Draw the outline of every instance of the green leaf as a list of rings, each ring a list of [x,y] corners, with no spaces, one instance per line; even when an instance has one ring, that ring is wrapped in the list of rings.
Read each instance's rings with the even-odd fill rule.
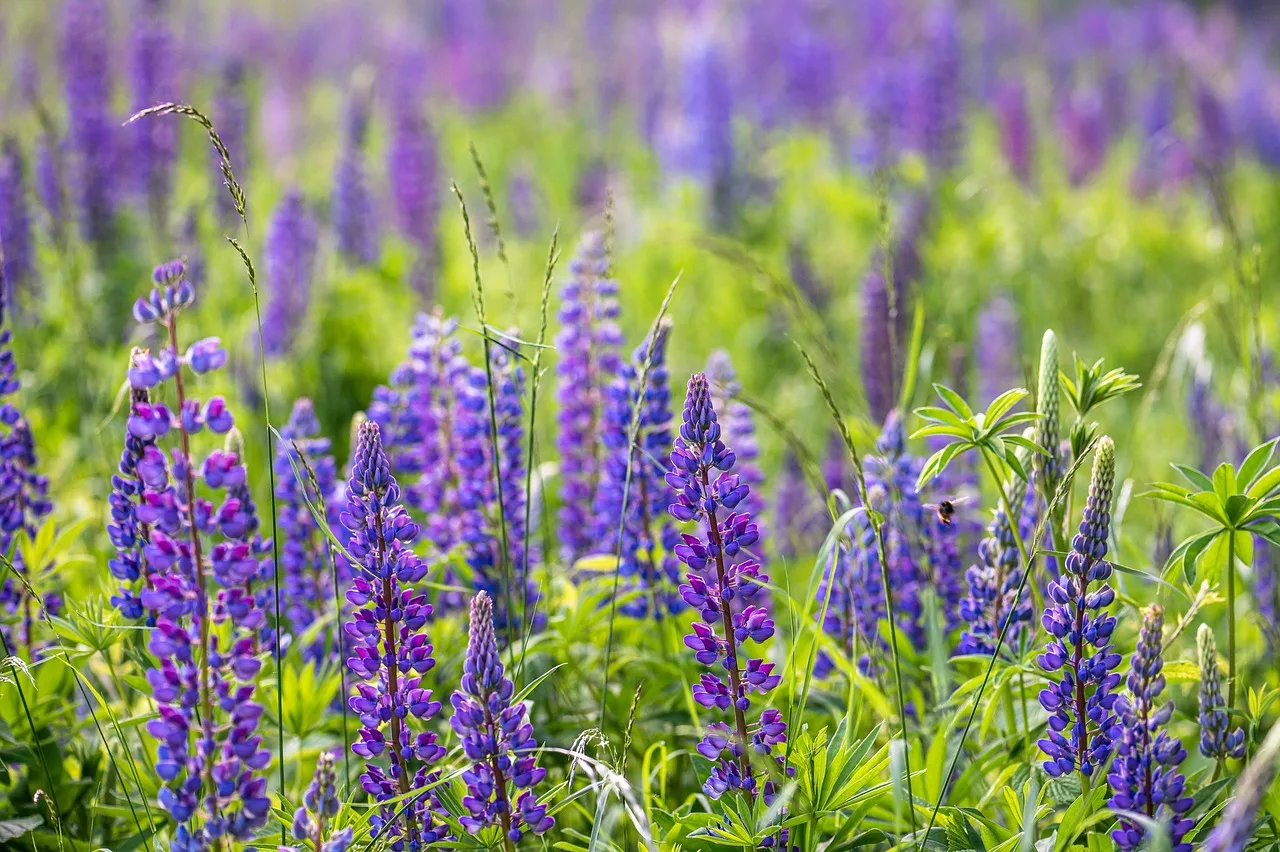
[[[1169,683],[1198,683],[1200,679],[1199,666],[1194,662],[1186,660],[1167,661],[1163,667],[1162,672]]]
[[[42,825],[44,821],[43,817],[36,815],[0,821],[0,842],[16,840]]]
[[[991,424],[998,422],[1006,414],[1020,401],[1028,396],[1028,390],[1021,388],[1017,388],[1006,391],[995,398],[986,409],[985,418],[986,423]]]
[[[1200,491],[1214,491],[1213,481],[1207,476],[1201,472],[1188,466],[1176,463],[1172,463],[1172,467],[1176,470],[1194,487]]]
[[[923,419],[932,422],[952,426],[967,431],[968,425],[965,420],[948,409],[931,406],[917,408],[914,413]]]
[[[1225,501],[1223,509],[1230,526],[1237,527],[1244,523],[1255,501],[1246,495],[1240,494],[1234,494]]]
[[[1247,490],[1247,495],[1255,499],[1263,499],[1270,496],[1280,485],[1280,465],[1268,471],[1255,481]]]
[[[1238,473],[1238,479],[1245,489],[1248,489],[1267,467],[1273,456],[1277,443],[1280,439],[1274,438],[1252,450],[1240,466]]]
[[[1223,570],[1227,567],[1228,544],[1230,533],[1223,530],[1222,534],[1216,535],[1200,557],[1196,560],[1194,585],[1198,585],[1202,582],[1208,583],[1212,587],[1216,587],[1221,579]]]
[[[974,413],[970,407],[960,395],[946,386],[939,383],[934,383],[933,387],[948,407],[966,420],[970,420],[974,417]]]
[[[1032,453],[1047,456],[1049,455],[1047,451],[1034,441],[1022,435],[1008,435],[1003,437],[1006,444],[1011,444]]]
[[[1223,504],[1228,498],[1237,492],[1237,479],[1234,467],[1226,461],[1218,466],[1213,475],[1213,490]]]

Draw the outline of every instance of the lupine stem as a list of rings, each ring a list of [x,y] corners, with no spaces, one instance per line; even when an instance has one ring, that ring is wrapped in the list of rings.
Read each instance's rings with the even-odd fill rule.
[[[1235,557],[1234,530],[1228,532],[1227,589],[1228,666],[1228,690],[1227,707],[1229,711],[1235,707],[1236,674],[1236,601],[1235,578],[1236,574]]]

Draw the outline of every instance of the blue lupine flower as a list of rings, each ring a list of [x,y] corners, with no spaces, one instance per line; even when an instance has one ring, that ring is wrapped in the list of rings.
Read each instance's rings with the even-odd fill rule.
[[[978,544],[979,563],[970,567],[966,574],[969,590],[969,596],[960,602],[959,613],[967,625],[956,648],[958,654],[991,655],[995,650],[996,642],[1008,623],[1004,647],[1007,653],[1019,646],[1020,640],[1028,631],[1032,618],[1032,607],[1028,594],[1015,602],[1022,579],[1021,561],[1011,520],[1002,507],[996,507],[985,538]],[[1009,505],[1021,513],[1034,512],[1034,495],[1023,482],[1009,498]],[[1019,534],[1022,535],[1023,519],[1018,517]]]
[[[10,309],[15,305],[17,294],[30,284],[33,273],[33,255],[32,232],[27,196],[26,171],[21,149],[13,138],[6,138],[0,148],[0,259],[3,263],[3,275],[6,292],[1,294]]]
[[[350,263],[357,265],[372,265],[377,261],[379,246],[376,212],[369,185],[364,150],[367,120],[367,106],[360,97],[354,95],[348,104],[341,151],[335,165],[331,207],[338,252]]]
[[[1139,848],[1146,836],[1146,827],[1121,812],[1135,812],[1167,825],[1172,852],[1191,852],[1192,844],[1182,842],[1195,821],[1185,815],[1194,802],[1190,795],[1185,795],[1185,778],[1178,769],[1187,754],[1180,741],[1164,730],[1173,713],[1174,703],[1157,704],[1164,687],[1162,643],[1163,609],[1155,604],[1145,609],[1142,629],[1126,682],[1130,693],[1116,697],[1114,724],[1110,737],[1114,741],[1116,754],[1107,779],[1114,793],[1108,804],[1120,817],[1117,827],[1110,833],[1117,848],[1127,850]]]
[[[505,675],[494,629],[493,602],[483,589],[472,598],[468,645],[460,687],[451,697],[454,713],[450,724],[460,738],[464,752],[473,765],[462,776],[469,794],[461,801],[467,812],[459,819],[468,832],[475,835],[492,827],[500,828],[504,841],[517,844],[526,831],[541,835],[554,825],[554,819],[547,815],[547,806],[538,802],[532,789],[545,778],[545,770],[537,766],[537,744],[524,702],[512,703],[515,687]]]
[[[609,277],[608,260],[603,234],[592,232],[583,237],[564,286],[559,317],[562,327],[555,340],[559,357],[556,369],[559,430],[556,443],[559,450],[562,503],[558,514],[562,561],[568,566],[594,550],[612,551],[608,541],[600,541],[597,534],[611,523],[616,530],[617,517],[593,517],[592,507],[603,473],[602,443],[626,437],[606,434],[606,429],[618,429],[619,423],[605,424],[607,398],[622,366],[618,351],[622,337],[616,321],[618,316],[617,281]],[[621,426],[624,433],[630,423]]]
[[[433,608],[414,586],[426,576],[427,568],[409,547],[420,532],[400,503],[400,491],[382,447],[379,425],[369,420],[359,427],[359,441],[347,489],[347,505],[339,520],[350,534],[346,549],[357,562],[346,598],[355,609],[345,628],[355,647],[346,665],[360,680],[348,702],[363,723],[351,751],[368,761],[360,783],[379,802],[431,787],[440,775],[430,768],[445,754],[434,733],[424,728],[442,706],[421,683],[421,678],[435,666],[433,647],[424,628]],[[416,849],[447,836],[447,828],[436,819],[439,804],[432,793],[384,807],[372,818],[373,836],[389,838],[392,848]],[[415,722],[423,727],[416,735],[409,730]]]
[[[1204,756],[1221,760],[1227,758],[1241,759],[1245,752],[1245,734],[1241,727],[1230,730],[1228,712],[1222,697],[1220,684],[1221,674],[1215,636],[1210,625],[1201,624],[1197,633],[1197,641],[1200,676],[1199,696],[1200,750]]]
[[[104,0],[72,0],[65,5],[62,35],[61,52],[68,112],[68,139],[74,160],[74,184],[83,232],[88,240],[96,244],[104,244],[114,230],[116,147],[115,120],[110,114],[112,80],[111,76],[108,37],[110,30],[108,9]]]
[[[262,328],[265,349],[268,355],[282,355],[290,349],[311,302],[311,289],[318,242],[317,228],[300,193],[295,190],[289,193],[275,210],[268,225],[265,252],[265,275],[269,288],[269,297]]]
[[[303,805],[296,809],[291,829],[294,839],[308,842],[315,852],[346,852],[353,839],[353,828],[349,826],[336,832],[331,832],[330,820],[338,814],[341,806],[337,792],[335,757],[333,752],[321,752],[317,762],[316,772],[304,795]],[[287,847],[293,852],[300,852],[301,847]]]
[[[130,67],[134,110],[138,111],[157,104],[180,100],[175,75],[182,54],[177,51],[168,19],[168,0],[139,0],[131,21]],[[153,223],[162,227],[167,220],[178,146],[178,123],[166,120],[137,121],[131,128],[134,136],[134,148],[129,160],[137,170],[137,189],[147,201]]]
[[[1113,570],[1106,557],[1116,454],[1112,440],[1105,436],[1098,441],[1088,499],[1061,578],[1050,581],[1042,623],[1051,637],[1045,652],[1038,656],[1037,663],[1049,675],[1062,671],[1062,679],[1040,691],[1039,702],[1050,714],[1047,736],[1038,742],[1047,759],[1043,764],[1046,772],[1055,778],[1077,770],[1088,778],[1098,766],[1104,765],[1111,754],[1115,696],[1112,691],[1121,679],[1114,669],[1121,660],[1110,642],[1117,620],[1105,610],[1114,600],[1115,592],[1106,582]]]

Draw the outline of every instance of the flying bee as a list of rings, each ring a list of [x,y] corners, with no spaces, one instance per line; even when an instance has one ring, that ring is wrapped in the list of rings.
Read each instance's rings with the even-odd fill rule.
[[[935,512],[940,524],[944,526],[950,526],[953,522],[957,507],[961,506],[974,499],[972,495],[968,496],[945,499],[933,504],[925,504],[925,508],[929,509]]]

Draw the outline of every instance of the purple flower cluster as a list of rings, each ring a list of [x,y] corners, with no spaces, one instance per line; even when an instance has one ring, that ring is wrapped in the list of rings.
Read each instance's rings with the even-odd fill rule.
[[[0,260],[3,264],[2,273],[6,292],[0,295],[10,307],[16,304],[16,294],[29,284],[33,271],[33,255],[32,232],[27,196],[26,171],[21,149],[15,139],[6,138],[0,148]]]
[[[149,543],[149,527],[138,517],[146,488],[139,467],[145,457],[153,457],[156,443],[156,425],[170,422],[171,415],[163,404],[152,405],[148,387],[130,387],[130,417],[126,425],[125,446],[112,481],[112,492],[109,498],[110,514],[107,526],[108,537],[117,554],[108,561],[109,572],[121,584],[116,595],[111,596],[111,602],[127,618],[136,620],[148,615],[148,623],[154,625],[154,613],[147,613],[140,596],[141,589],[152,589],[154,585],[144,551]],[[136,349],[131,359],[145,353]]]
[[[179,100],[175,76],[179,57],[168,19],[168,0],[138,0],[131,22],[132,41],[129,58],[133,92],[133,109],[137,111],[161,103]],[[172,193],[173,171],[177,156],[179,123],[167,120],[138,121],[131,128],[134,135],[134,148],[129,159],[137,170],[137,190],[147,200],[152,222],[162,227],[168,218],[168,207]]]
[[[620,589],[627,598],[618,608],[627,615],[661,617],[682,607],[677,590],[681,576],[672,550],[681,538],[670,520],[663,520],[666,508],[675,497],[666,481],[666,468],[660,460],[672,444],[671,427],[672,414],[669,375],[666,365],[666,349],[671,326],[666,321],[656,329],[656,334],[642,343],[605,392],[601,437],[606,451],[594,506],[597,528],[593,536],[595,550],[613,554],[621,539],[618,567]],[[630,440],[633,421],[637,427],[634,443]],[[639,382],[645,376],[643,392]]]
[[[979,562],[966,571],[969,595],[960,602],[959,613],[966,625],[956,649],[957,654],[992,655],[1002,630],[1009,624],[1004,646],[1006,650],[1018,647],[1020,639],[1026,635],[1032,619],[1032,607],[1028,594],[1019,601],[1017,593],[1022,580],[1021,562],[1011,521],[1002,507],[994,509],[987,536],[978,545]],[[1023,481],[1009,500],[1009,505],[1020,510],[1019,535],[1025,525],[1023,516],[1034,513],[1034,494]]]
[[[369,420],[360,426],[358,443],[347,490],[347,506],[339,521],[351,533],[346,549],[356,562],[346,598],[355,609],[344,627],[355,647],[346,665],[360,680],[348,702],[363,724],[351,751],[368,761],[360,783],[376,801],[388,801],[420,789],[424,793],[405,802],[384,806],[372,820],[374,837],[389,837],[392,850],[416,849],[447,836],[447,828],[438,821],[439,802],[428,791],[439,775],[430,768],[445,754],[434,733],[424,727],[442,706],[421,683],[421,677],[434,667],[433,647],[424,628],[433,608],[414,586],[426,576],[427,567],[409,547],[420,532],[400,503],[400,490],[382,446],[379,425]],[[416,735],[409,730],[413,719],[425,728]]]
[[[1222,696],[1220,683],[1221,675],[1215,637],[1210,625],[1202,624],[1197,631],[1198,658],[1200,674],[1199,699],[1200,751],[1204,756],[1220,760],[1228,758],[1241,759],[1245,753],[1245,735],[1242,728],[1230,729],[1228,712]]]
[[[109,17],[106,0],[72,0],[65,5],[61,44],[61,59],[64,70],[65,92],[68,114],[68,139],[74,161],[74,183],[83,233],[94,244],[105,244],[114,230],[116,148],[115,119],[110,113],[112,78],[110,72]]]
[[[435,268],[437,247],[438,191],[437,181],[438,161],[436,138],[430,124],[418,105],[420,98],[415,86],[404,84],[405,92],[394,99],[390,119],[390,135],[387,152],[387,166],[396,226],[418,253],[415,285],[420,295],[426,296],[430,291],[430,277]]]
[[[721,414],[720,421],[724,440],[733,446],[738,464],[738,475],[752,490],[741,507],[741,511],[751,514],[757,525],[762,540],[766,537],[761,522],[763,512],[762,497],[765,478],[759,463],[760,452],[751,408],[739,399],[742,389],[729,353],[722,349],[711,352],[708,358],[705,371],[711,391],[713,407]],[[759,541],[754,549],[759,554],[761,549]]]
[[[460,739],[464,753],[473,764],[462,776],[469,793],[461,800],[466,812],[459,820],[468,832],[475,835],[490,827],[500,827],[506,846],[519,842],[526,831],[541,835],[554,825],[554,819],[547,815],[547,806],[538,802],[532,789],[547,775],[537,764],[537,745],[524,701],[513,703],[514,684],[505,676],[494,629],[493,602],[484,590],[477,593],[471,603],[468,645],[460,687],[451,698],[454,713],[450,724]]]
[[[249,110],[246,93],[245,71],[243,63],[236,58],[225,62],[213,99],[212,117],[227,150],[230,154],[233,169],[239,178],[243,180],[248,152],[248,120]],[[215,194],[219,221],[225,226],[230,225],[237,216],[230,192],[220,191]],[[216,155],[213,159],[213,167],[217,176],[215,186],[221,186],[224,180],[219,159]]]
[[[292,827],[293,839],[307,842],[315,852],[346,852],[353,839],[353,827],[348,827],[335,832],[329,832],[330,822],[339,812],[341,804],[338,798],[335,759],[333,752],[322,752],[318,758],[316,772],[304,795],[304,804],[295,811]],[[292,852],[299,852],[300,847],[292,847]]]
[[[348,105],[341,150],[334,171],[331,208],[338,251],[350,264],[368,266],[378,261],[379,239],[375,206],[369,185],[364,150],[368,116],[367,104],[360,96],[353,96]]]
[[[559,319],[562,327],[554,342],[560,357],[556,368],[559,433],[556,441],[559,448],[562,504],[558,515],[563,564],[571,565],[584,555],[609,546],[598,538],[601,527],[616,522],[616,515],[608,518],[591,516],[592,501],[596,499],[605,460],[601,458],[602,443],[611,437],[605,426],[607,398],[622,366],[618,350],[623,338],[616,322],[618,314],[617,282],[609,276],[609,262],[603,235],[593,231],[584,236],[570,266],[570,275],[563,287]]]
[[[6,324],[4,282],[0,279],[0,553],[11,554],[13,568],[27,577],[45,566],[26,566],[14,545],[16,536],[23,535],[34,538],[42,523],[52,510],[52,504],[48,498],[48,479],[39,473],[33,437],[28,423],[11,399],[21,387],[17,377],[17,367],[11,347],[12,333]],[[0,624],[6,640],[15,639],[30,661],[33,652],[34,630],[38,604],[27,591],[25,584],[6,571],[0,586],[0,611],[19,617],[19,632],[15,637],[6,625]],[[51,615],[57,615],[61,606],[61,596],[53,592],[44,597],[44,605]]]
[[[1141,846],[1147,832],[1143,825],[1127,816],[1126,812],[1137,813],[1166,824],[1172,852],[1191,852],[1192,845],[1182,840],[1195,822],[1186,816],[1194,801],[1185,792],[1185,778],[1178,769],[1187,754],[1180,741],[1164,730],[1173,714],[1173,701],[1158,705],[1164,685],[1162,645],[1163,609],[1155,603],[1145,610],[1142,628],[1126,683],[1130,694],[1116,696],[1114,723],[1110,736],[1116,752],[1108,779],[1113,792],[1108,806],[1121,817],[1111,836],[1118,849],[1131,850]]]
[[[782,679],[763,658],[750,658],[742,664],[738,655],[748,640],[760,644],[772,637],[775,626],[766,609],[752,602],[768,580],[755,560],[734,561],[740,553],[754,545],[758,532],[749,515],[735,511],[751,489],[732,472],[737,457],[724,443],[705,374],[698,373],[690,378],[679,434],[671,454],[672,469],[666,478],[678,494],[669,511],[677,521],[698,523],[698,535],[685,533],[674,553],[690,570],[680,592],[686,603],[701,615],[684,642],[694,651],[698,662],[710,669],[720,664],[728,675],[728,682],[709,669],[692,691],[697,704],[730,714],[732,724],[712,722],[697,751],[714,765],[702,789],[713,799],[733,789],[753,800],[760,791],[750,758],[751,750],[768,756],[786,737],[786,725],[777,709],[764,708],[756,719],[748,723],[752,692],[767,695]],[[773,787],[766,783],[763,793],[768,798]]]
[[[135,350],[127,376],[134,395],[120,479],[122,485],[113,496],[113,514],[122,495],[134,502],[132,523],[140,525],[134,544],[118,549],[118,562],[125,564],[141,550],[143,586],[137,597],[121,595],[131,608],[140,605],[154,621],[148,647],[159,663],[147,672],[159,713],[146,727],[159,744],[156,769],[164,784],[158,800],[177,824],[172,847],[186,852],[222,843],[223,837],[247,841],[265,824],[271,808],[262,771],[271,760],[256,730],[264,708],[251,699],[259,669],[258,634],[265,620],[251,588],[261,566],[247,537],[254,524],[240,494],[246,494],[247,471],[233,452],[215,450],[198,464],[190,450],[191,438],[206,429],[218,435],[231,432],[234,419],[217,396],[204,404],[186,395],[182,373],[205,374],[225,365],[226,354],[215,337],[198,341],[179,355],[177,319],[195,298],[180,260],[156,267],[151,295],[136,302],[133,315],[142,324],[158,323],[168,335],[158,354]],[[176,409],[144,401],[144,394],[172,384]],[[176,438],[177,444],[166,457],[160,440]],[[219,506],[196,490],[199,484],[208,495],[225,494]],[[208,582],[210,575],[218,592],[210,601]]]
[[[1113,570],[1106,558],[1115,465],[1115,447],[1110,438],[1104,436],[1098,442],[1087,502],[1079,528],[1065,561],[1062,577],[1050,581],[1042,623],[1051,637],[1045,652],[1038,656],[1037,663],[1049,675],[1061,671],[1061,679],[1040,691],[1039,702],[1050,713],[1047,736],[1038,742],[1047,759],[1042,765],[1053,778],[1079,770],[1087,779],[1111,754],[1116,696],[1112,691],[1120,682],[1120,675],[1113,670],[1121,662],[1110,641],[1117,620],[1105,610],[1115,600],[1115,592],[1106,582]]]
[[[303,398],[296,401],[288,421],[281,431],[274,462],[279,533],[281,537],[280,557],[284,609],[290,633],[295,640],[302,637],[315,621],[333,608],[335,601],[330,546],[312,513],[312,506],[323,512],[333,500],[337,476],[329,440],[319,435],[319,426],[311,400]],[[301,652],[305,659],[319,661],[325,658],[326,638],[319,636]],[[316,477],[313,485],[304,468],[303,458]],[[329,519],[331,527],[337,527],[336,518]]]
[[[317,227],[300,192],[293,190],[288,193],[274,212],[268,225],[265,249],[265,277],[271,290],[263,324],[264,347],[267,354],[280,356],[290,349],[311,300],[311,288],[318,244]]]
[[[861,673],[868,674],[875,670],[877,657],[888,647],[879,634],[878,623],[885,615],[883,585],[874,529],[863,513],[853,519],[846,532],[848,540],[842,540],[830,557],[815,596],[820,608],[825,602],[827,609],[822,621],[823,630],[834,638],[846,659],[855,661]],[[819,678],[828,677],[835,669],[835,664],[826,650],[821,650],[815,660],[814,675]],[[883,489],[869,485],[873,505],[881,505],[884,499]]]

